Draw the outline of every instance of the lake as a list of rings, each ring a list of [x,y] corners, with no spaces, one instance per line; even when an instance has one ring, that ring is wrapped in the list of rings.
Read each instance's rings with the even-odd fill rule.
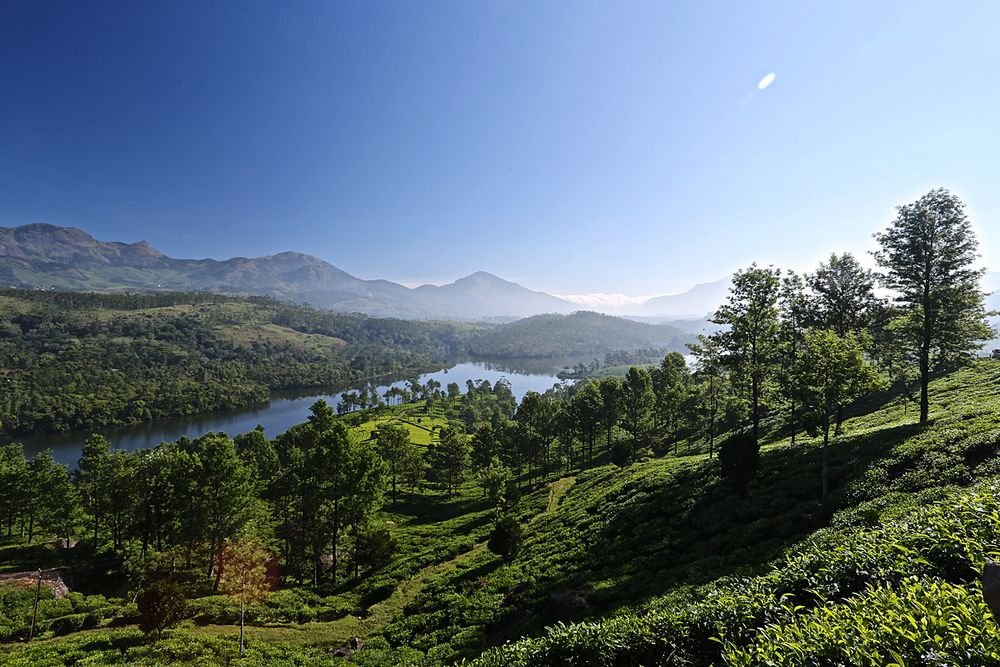
[[[174,441],[183,436],[194,438],[208,432],[224,432],[232,436],[263,426],[267,436],[272,438],[308,418],[310,405],[321,398],[333,407],[340,403],[342,390],[332,393],[315,392],[276,394],[268,403],[238,409],[158,420],[135,425],[98,430],[114,447],[129,450],[153,447],[164,441]],[[555,374],[561,368],[543,364],[514,368],[507,364],[499,365],[487,362],[462,362],[446,368],[418,376],[422,385],[432,378],[441,383],[442,392],[450,382],[458,383],[464,394],[467,380],[486,380],[493,384],[502,379],[507,379],[518,402],[527,391],[544,392],[560,381]],[[12,437],[11,440],[23,442],[28,457],[50,448],[56,461],[75,467],[83,443],[91,431]],[[407,381],[401,380],[376,387],[381,396],[391,387],[404,387]]]

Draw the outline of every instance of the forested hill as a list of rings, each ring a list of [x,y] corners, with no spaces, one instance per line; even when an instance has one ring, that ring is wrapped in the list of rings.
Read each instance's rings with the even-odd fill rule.
[[[583,360],[610,352],[652,348],[680,350],[694,337],[667,326],[643,324],[593,313],[538,316],[503,326],[374,318],[358,314],[337,314],[261,297],[237,297],[194,292],[93,293],[5,290],[0,291],[0,367],[6,390],[0,394],[0,432],[58,431],[99,428],[244,406],[266,400],[274,389],[341,388],[382,377],[410,375],[468,354],[493,358],[563,357]]]
[[[695,340],[694,335],[668,325],[653,325],[587,311],[581,311],[569,315],[549,314],[535,316],[516,321],[479,334],[469,341],[469,353],[479,356],[495,358],[518,358],[601,355],[609,352],[655,348],[673,351],[686,351],[686,344]]]
[[[5,389],[0,395],[0,422],[6,432],[70,430],[134,423],[150,419],[236,407],[266,400],[273,389],[342,386],[387,375],[412,374],[459,352],[469,326],[453,323],[429,323],[329,313],[260,297],[242,298],[199,293],[102,294],[0,290],[0,372]]]

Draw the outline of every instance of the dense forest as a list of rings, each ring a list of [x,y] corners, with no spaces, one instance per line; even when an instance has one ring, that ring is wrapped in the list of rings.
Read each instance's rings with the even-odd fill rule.
[[[200,293],[99,294],[9,290],[0,292],[0,371],[5,390],[0,395],[0,423],[6,432],[21,433],[74,430],[112,426],[177,415],[189,415],[265,401],[272,390],[323,386],[336,388],[381,377],[413,374],[460,352],[465,324],[427,323],[324,312],[259,297],[238,298]]]
[[[728,298],[712,318],[720,328],[692,343],[693,365],[677,351],[614,376],[581,380],[515,400],[505,383],[411,384],[405,395],[343,415],[318,402],[309,420],[270,440],[263,433],[209,434],[135,452],[119,451],[98,435],[88,440],[72,473],[43,452],[28,460],[16,444],[0,449],[0,565],[17,580],[0,588],[0,632],[7,643],[0,655],[9,665],[74,664],[83,658],[103,664],[355,664],[600,665],[1000,665],[1000,631],[981,594],[979,581],[999,539],[1000,361],[975,358],[989,336],[974,237],[961,201],[942,189],[904,206],[878,239],[877,273],[848,253],[835,253],[806,275],[753,265],[736,273]],[[51,582],[72,580],[68,594]]]

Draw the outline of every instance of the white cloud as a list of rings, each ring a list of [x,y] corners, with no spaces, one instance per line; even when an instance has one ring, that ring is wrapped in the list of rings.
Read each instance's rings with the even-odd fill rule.
[[[601,311],[619,311],[645,303],[651,297],[647,296],[631,296],[619,293],[593,293],[589,294],[579,294],[555,295],[563,299],[590,309]]]
[[[774,72],[772,72],[765,75],[759,82],[757,86],[759,90],[764,90],[774,82],[776,75]]]

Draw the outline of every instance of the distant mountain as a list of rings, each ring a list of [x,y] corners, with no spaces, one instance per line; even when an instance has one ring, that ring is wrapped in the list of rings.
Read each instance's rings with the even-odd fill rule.
[[[360,312],[375,316],[414,319],[460,319],[521,318],[544,313],[568,314],[580,310],[580,304],[542,292],[532,290],[485,272],[478,272],[445,285],[423,285],[412,289],[387,280],[362,280],[314,256],[292,251],[254,258],[236,257],[227,260],[170,258],[145,242],[129,243],[98,241],[80,229],[38,223],[0,229],[0,287],[97,291],[184,290],[263,295],[343,312]],[[722,303],[729,285],[729,277],[716,282],[700,284],[681,294],[653,297],[628,314],[656,322],[684,319],[699,320]]]
[[[293,252],[253,258],[238,257],[226,260],[169,258],[143,241],[131,244],[99,241],[79,229],[38,223],[12,228],[0,228],[0,286],[73,290],[195,290],[242,294],[259,294],[336,310],[415,319],[474,319],[488,317],[522,317],[544,312],[568,313],[577,309],[573,304],[545,293],[533,291],[482,271],[443,286],[426,285],[413,289],[386,280],[361,280],[314,256]]]
[[[678,294],[660,296],[649,299],[631,314],[648,318],[655,318],[667,320],[700,319],[712,312],[723,303],[727,295],[732,280],[728,276],[718,281],[698,284],[686,291]]]
[[[618,350],[632,351],[640,349],[663,349],[686,352],[686,343],[695,341],[693,334],[666,324],[654,325],[588,311],[580,311],[569,315],[547,314],[533,316],[500,326],[478,335],[469,342],[467,347],[471,354],[493,358],[543,358],[557,356],[579,356],[600,355]]]

